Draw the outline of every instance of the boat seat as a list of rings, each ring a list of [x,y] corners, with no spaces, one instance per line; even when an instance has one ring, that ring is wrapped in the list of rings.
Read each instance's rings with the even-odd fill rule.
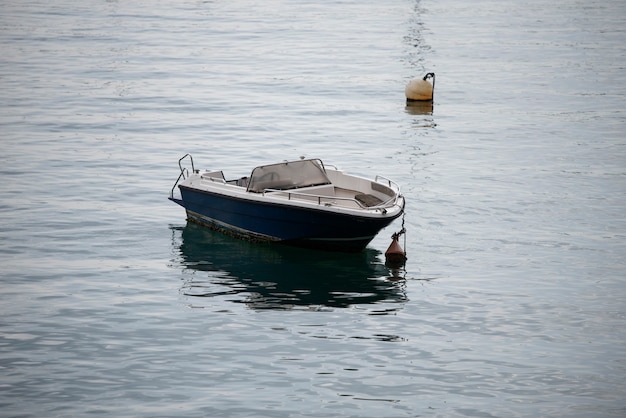
[[[382,200],[370,194],[358,194],[354,196],[356,200],[364,205],[364,206],[369,207],[376,206],[382,204],[383,202]]]

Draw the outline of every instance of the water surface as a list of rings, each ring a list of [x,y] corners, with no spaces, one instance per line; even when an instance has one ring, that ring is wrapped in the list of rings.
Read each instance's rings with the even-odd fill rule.
[[[623,26],[626,7],[621,1],[485,2],[395,0],[390,2],[216,1],[103,2],[35,1],[4,1],[0,7],[0,138],[1,142],[0,265],[0,404],[4,416],[365,417],[464,416],[625,416],[625,346],[626,196],[626,36]],[[385,268],[383,254],[401,219],[383,231],[362,254],[345,256],[243,242],[186,223],[183,210],[166,199],[178,175],[177,159],[191,152],[198,167],[222,169],[228,177],[247,175],[253,166],[306,155],[363,176],[384,175],[400,183],[407,199],[406,236],[407,266],[399,272]],[[436,72],[435,103],[407,107],[403,92],[409,79]]]

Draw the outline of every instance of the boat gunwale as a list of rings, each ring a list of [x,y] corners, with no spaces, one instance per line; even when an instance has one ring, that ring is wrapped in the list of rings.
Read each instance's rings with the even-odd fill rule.
[[[376,219],[378,218],[395,219],[403,213],[405,204],[404,197],[400,194],[397,195],[396,203],[392,206],[388,206],[384,211],[380,208],[351,208],[346,206],[332,205],[328,206],[315,203],[309,200],[289,200],[283,197],[269,195],[269,197],[259,193],[253,193],[245,191],[234,194],[227,194],[212,190],[193,187],[183,184],[178,184],[179,188],[194,192],[232,200],[263,205],[280,207],[339,215],[349,217],[359,217],[363,219]],[[231,185],[225,185],[236,188],[241,188],[241,186]],[[181,195],[181,201],[184,207],[184,200]],[[287,193],[281,190],[280,193]]]
[[[296,203],[302,203],[308,205],[313,203],[317,206],[322,206],[326,212],[330,208],[339,208],[343,210],[350,210],[356,213],[369,212],[380,212],[384,214],[388,211],[400,206],[398,202],[404,198],[397,183],[383,176],[377,175],[374,180],[360,176],[346,173],[333,167],[330,171],[335,175],[340,175],[352,180],[368,182],[373,186],[378,185],[389,189],[390,193],[380,192],[391,197],[375,205],[367,206],[354,197],[349,197],[333,195],[325,195],[305,192],[309,189],[313,189],[319,186],[332,186],[335,190],[340,189],[351,191],[356,195],[365,191],[339,187],[332,181],[327,184],[315,185],[291,189],[280,189],[268,188],[260,192],[253,192],[242,186],[232,183],[233,180],[228,181],[221,177],[211,176],[206,173],[223,173],[219,171],[206,171],[202,173],[197,171],[185,178],[183,182],[177,182],[179,187],[183,186],[189,189],[200,191],[205,191],[220,195],[229,196],[238,195],[239,199],[257,202],[264,201],[255,197],[260,196],[264,198],[280,199],[295,203],[286,205],[299,207]],[[183,184],[192,182],[194,177],[202,181],[211,182],[203,187]],[[356,207],[351,207],[344,204],[337,204],[333,201],[351,202]],[[221,191],[211,190],[211,185],[221,189]],[[297,199],[292,199],[293,195]],[[224,193],[228,191],[233,193]],[[382,178],[385,182],[380,181]]]

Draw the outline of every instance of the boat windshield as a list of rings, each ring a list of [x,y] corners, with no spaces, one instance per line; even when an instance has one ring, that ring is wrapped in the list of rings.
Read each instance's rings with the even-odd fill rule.
[[[251,174],[247,190],[251,192],[260,193],[267,189],[272,189],[283,190],[327,184],[331,183],[326,174],[322,161],[316,158],[311,160],[301,160],[256,167]]]

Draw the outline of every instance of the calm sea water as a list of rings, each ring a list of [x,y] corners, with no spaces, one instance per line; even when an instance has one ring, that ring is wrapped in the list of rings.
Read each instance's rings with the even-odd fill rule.
[[[545,2],[430,0],[308,2],[304,1],[23,1],[11,0],[0,3],[0,176],[0,283],[0,416],[12,417],[116,416],[203,417],[626,416],[626,59],[625,4],[622,0]],[[246,175],[254,165],[307,155],[362,175],[382,174],[399,182],[407,199],[406,270],[388,271],[382,255],[401,221],[384,230],[361,255],[338,255],[242,242],[187,224],[182,209],[166,199],[178,174],[177,159],[191,152],[198,167],[223,169],[229,177]],[[437,73],[434,105],[406,107],[404,84],[431,71]]]

